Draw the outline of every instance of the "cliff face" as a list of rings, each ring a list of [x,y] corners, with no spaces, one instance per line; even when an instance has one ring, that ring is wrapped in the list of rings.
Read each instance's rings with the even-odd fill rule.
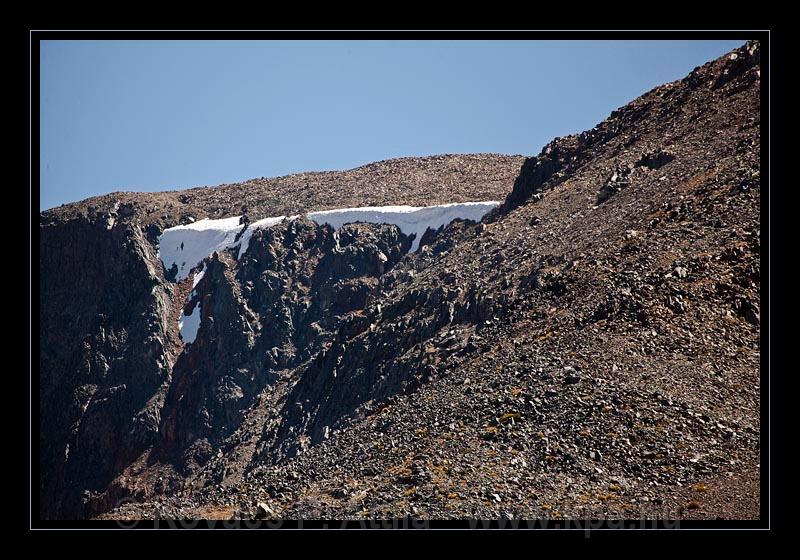
[[[311,174],[280,180],[156,195],[114,194],[42,215],[41,297],[42,513],[44,517],[191,515],[254,515],[258,501],[286,517],[539,517],[554,510],[565,517],[652,515],[747,517],[758,515],[760,262],[759,46],[752,42],[674,82],[649,91],[586,133],[554,140],[536,157],[455,156],[386,162],[337,175]],[[413,240],[392,224],[352,224],[336,229],[300,217],[255,230],[246,248],[216,251],[179,281],[170,281],[155,251],[163,229],[202,218],[244,215],[243,221],[339,207],[406,203],[420,205],[494,199],[506,201],[480,223],[459,220],[422,236],[420,251],[409,253]],[[193,341],[183,340],[177,323],[196,312],[201,320]]]
[[[41,230],[40,277],[40,446],[42,461],[43,516],[80,515],[82,504],[79,491],[104,488],[115,475],[157,439],[160,421],[160,412],[180,345],[170,324],[172,302],[155,252],[136,223],[103,221],[72,220]]]
[[[146,451],[170,458],[181,472],[199,463],[236,427],[261,390],[281,374],[319,352],[336,331],[342,317],[363,307],[376,285],[376,278],[393,267],[410,247],[411,241],[394,226],[349,225],[338,231],[303,220],[256,232],[240,262],[233,251],[210,256],[203,281],[192,291],[188,282],[173,282],[158,256],[160,235],[165,228],[201,219],[243,214],[245,220],[343,206],[378,205],[390,202],[420,204],[502,197],[501,186],[513,179],[522,157],[467,155],[386,161],[345,172],[308,174],[172,193],[116,193],[43,212],[40,221],[40,428],[42,517],[69,518],[90,516],[111,481]],[[198,339],[187,345],[177,328],[183,312],[197,306],[202,316]]]
[[[355,313],[363,310],[377,286],[377,278],[396,264],[408,249],[410,242],[395,226],[359,224],[347,225],[337,231],[301,219],[256,232],[247,250],[238,262],[229,255],[217,255],[211,259],[188,304],[201,304],[201,326],[196,339],[181,356],[174,368],[175,378],[170,390],[163,427],[164,445],[175,443],[182,449],[194,445],[200,440],[214,448],[237,429],[263,389],[276,383],[283,372],[291,371],[329,347],[337,332]]]

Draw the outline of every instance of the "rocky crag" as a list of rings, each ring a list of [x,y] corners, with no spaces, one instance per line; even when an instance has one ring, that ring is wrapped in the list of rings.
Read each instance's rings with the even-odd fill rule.
[[[116,193],[42,213],[40,233],[41,503],[44,518],[238,517],[338,518],[611,517],[751,518],[759,516],[760,170],[760,64],[758,43],[749,43],[679,80],[656,88],[617,111],[589,132],[556,139],[533,158],[481,155],[392,160],[346,172],[311,174],[170,193]],[[358,223],[335,229],[301,217],[255,231],[240,257],[235,249],[216,252],[202,262],[203,274],[172,281],[157,255],[162,230],[199,219],[243,215],[243,222],[340,207],[397,204],[425,205],[492,199],[505,201],[479,223],[459,220],[423,236],[418,252],[408,252],[413,240],[394,225]],[[201,324],[193,343],[182,341],[177,322],[197,309]]]

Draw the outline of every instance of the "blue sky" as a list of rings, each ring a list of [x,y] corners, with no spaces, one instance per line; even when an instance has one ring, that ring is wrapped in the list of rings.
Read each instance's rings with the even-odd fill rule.
[[[680,78],[699,65],[740,45],[741,41],[173,41],[44,41],[41,45],[40,139],[41,209],[117,190],[157,191],[218,184],[305,171],[345,169],[388,158],[449,153],[491,152],[533,155],[554,137],[590,129],[613,111],[656,85]]]

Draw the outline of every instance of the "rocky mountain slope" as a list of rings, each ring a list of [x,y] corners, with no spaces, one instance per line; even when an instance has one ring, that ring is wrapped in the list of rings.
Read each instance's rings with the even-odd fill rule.
[[[113,193],[46,211],[40,215],[40,389],[41,513],[44,518],[72,518],[89,516],[95,500],[122,471],[154,445],[171,440],[164,404],[181,382],[184,364],[193,364],[177,328],[191,286],[170,281],[159,256],[159,241],[164,229],[201,220],[239,216],[254,222],[269,216],[360,205],[407,204],[419,205],[502,198],[525,158],[499,155],[455,155],[385,161],[342,172],[310,173],[233,185],[160,193]],[[375,275],[379,268],[362,254],[350,255],[362,245],[375,257],[382,246],[394,263],[411,243],[390,228],[376,228],[372,239],[387,239],[376,246],[365,240],[354,240],[349,249],[350,261],[328,254],[322,267],[331,276],[354,262],[360,273]],[[252,306],[267,310],[270,298],[277,300],[275,312],[290,313],[279,294],[265,293],[291,277],[277,273],[258,279],[256,272],[244,270],[226,286],[225,297],[240,298],[243,289],[263,299]],[[349,307],[348,298],[363,299],[370,286],[356,277],[348,284],[343,276],[338,284],[322,279],[322,268],[313,281],[322,307],[309,311],[316,318],[332,307]],[[306,354],[320,346],[303,346],[318,334],[309,315],[299,333],[268,329],[258,346],[295,340]],[[311,250],[318,261],[332,246],[334,231],[307,226],[300,235],[318,240],[318,247],[300,247],[306,258]],[[288,365],[279,360],[265,364],[252,355],[256,386],[265,383]],[[212,265],[203,288],[231,276],[224,265]],[[221,351],[218,364],[227,359],[224,353],[240,354],[238,338]],[[183,439],[193,439],[186,426],[179,426]],[[241,305],[222,311],[234,315]],[[298,265],[297,253],[286,261]],[[303,263],[304,270],[312,270],[315,263]],[[340,231],[340,245],[349,243]],[[301,302],[288,302],[297,311]],[[204,344],[197,340],[195,355]],[[215,299],[221,311],[225,304]],[[190,392],[206,389],[187,387]]]
[[[583,134],[555,139],[537,157],[454,156],[386,162],[336,174],[309,174],[216,188],[153,194],[118,193],[45,212],[41,218],[41,516],[49,518],[98,517],[123,519],[159,516],[333,518],[613,517],[750,518],[759,517],[760,167],[759,44],[750,43],[672,83],[653,89]],[[244,215],[246,221],[340,207],[391,204],[425,205],[492,199],[505,201],[479,223],[459,220],[422,236],[420,251],[408,253],[413,240],[394,225],[359,223],[335,229],[300,217],[254,231],[245,252],[218,250],[190,275],[173,283],[157,255],[163,229],[197,219]],[[177,322],[199,308],[200,325],[193,343],[182,341]]]

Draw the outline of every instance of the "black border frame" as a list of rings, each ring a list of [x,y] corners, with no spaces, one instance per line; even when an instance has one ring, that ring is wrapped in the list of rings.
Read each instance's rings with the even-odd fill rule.
[[[39,473],[38,446],[34,438],[39,429],[38,414],[38,387],[34,357],[39,351],[38,335],[33,330],[38,323],[39,302],[34,297],[34,282],[38,277],[38,267],[34,267],[34,245],[38,245],[39,197],[39,42],[43,40],[119,40],[267,40],[274,39],[445,40],[558,40],[725,39],[760,39],[762,60],[761,133],[762,188],[761,217],[768,227],[762,229],[767,249],[762,251],[761,346],[761,510],[760,521],[743,521],[683,520],[676,529],[673,522],[654,522],[649,519],[643,529],[641,520],[588,520],[591,535],[602,540],[610,533],[635,533],[643,536],[655,533],[679,533],[684,537],[714,530],[761,531],[772,529],[770,447],[771,400],[770,395],[769,293],[770,193],[770,61],[771,33],[768,29],[725,31],[693,30],[601,31],[597,30],[545,31],[498,30],[490,31],[463,30],[459,31],[403,30],[367,31],[356,30],[336,31],[168,31],[164,30],[68,31],[26,29],[28,53],[18,52],[20,84],[30,83],[19,96],[19,107],[24,106],[22,96],[27,94],[30,122],[25,124],[22,109],[15,114],[21,129],[27,128],[30,142],[29,156],[30,254],[30,354],[29,358],[30,388],[18,384],[21,394],[28,392],[29,403],[16,402],[29,408],[16,418],[32,418],[28,438],[21,429],[15,431],[20,457],[31,457],[28,465],[17,465],[17,481],[26,479],[24,468],[28,468],[30,486],[27,491],[21,483],[15,486],[20,511],[28,513],[22,528],[28,531],[111,529],[123,530],[116,521],[43,521],[38,519],[38,487]],[[507,530],[511,522],[506,522],[504,531],[497,531],[502,521],[478,521],[479,529],[473,529],[468,521],[429,521],[427,528],[451,530],[466,529],[480,533],[493,530],[505,534],[538,532],[587,535],[587,520],[550,520],[547,529]],[[284,521],[281,532],[298,534],[293,529],[320,530],[329,533],[340,532],[342,521],[309,521],[298,522]],[[154,529],[158,526],[171,528],[169,521],[140,521],[133,530]],[[372,532],[368,521],[350,521],[346,528],[375,533],[388,534],[378,529]],[[225,528],[223,522],[201,521],[195,527],[201,529]],[[418,528],[419,524],[407,519],[398,521],[401,527]],[[262,528],[273,528],[274,524],[264,523]]]

